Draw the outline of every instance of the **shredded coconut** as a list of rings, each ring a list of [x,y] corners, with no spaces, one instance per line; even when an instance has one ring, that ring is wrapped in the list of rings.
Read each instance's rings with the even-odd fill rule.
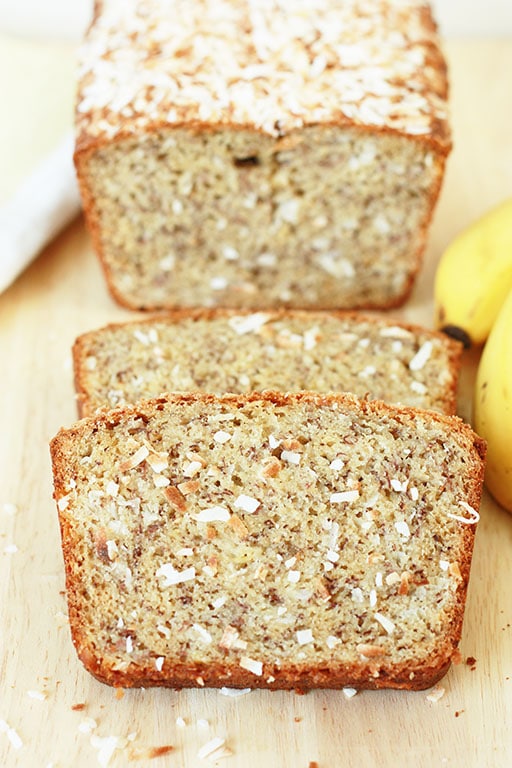
[[[263,662],[255,660],[249,657],[242,657],[239,663],[241,667],[249,671],[257,676],[261,676],[263,672]]]
[[[171,563],[161,565],[156,572],[156,577],[163,577],[164,580],[160,584],[163,588],[191,580],[195,579],[196,573],[195,568],[192,566],[180,572],[175,569]]]
[[[432,341],[425,341],[418,351],[414,356],[409,363],[409,369],[412,371],[417,371],[422,369],[430,357],[432,352],[433,346]]]
[[[199,522],[227,522],[230,517],[230,513],[227,508],[220,506],[214,506],[200,511],[194,518]]]
[[[236,507],[241,509],[246,512],[251,514],[255,512],[260,505],[260,501],[254,498],[244,494],[240,494],[236,499],[234,503]]]
[[[351,502],[356,501],[359,496],[359,490],[354,489],[341,492],[332,493],[329,499],[331,503],[338,503]]]
[[[447,513],[448,517],[462,523],[472,525],[470,524],[475,524],[479,521],[480,517],[479,512],[467,503],[463,501],[459,501],[459,506],[462,506],[468,513],[470,517],[466,517],[452,513]]]

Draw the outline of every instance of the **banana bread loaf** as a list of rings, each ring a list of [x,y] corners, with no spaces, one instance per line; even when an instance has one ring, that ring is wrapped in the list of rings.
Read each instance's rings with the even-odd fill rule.
[[[404,302],[417,274],[451,142],[447,113],[447,75],[436,28],[428,4],[422,0],[259,0],[128,0],[96,2],[95,18],[81,49],[76,117],[77,137],[75,161],[87,221],[111,291],[119,301],[130,308],[153,309],[196,306],[338,308],[387,308]]]
[[[432,685],[448,669],[460,638],[483,476],[484,443],[458,417],[358,400],[350,395],[271,394],[243,396],[173,395],[105,412],[60,432],[51,443],[56,501],[60,519],[72,637],[81,661],[99,680],[118,686],[229,686],[308,689],[317,687],[394,688],[420,689]]]
[[[90,415],[101,407],[112,407],[169,392],[205,391],[217,394],[270,390],[291,391],[312,390],[320,392],[349,391],[359,396],[439,410],[448,413],[454,413],[462,346],[444,335],[382,317],[343,313],[290,310],[251,313],[216,309],[175,311],[166,315],[109,326],[82,335],[75,342],[73,354],[80,415]]]

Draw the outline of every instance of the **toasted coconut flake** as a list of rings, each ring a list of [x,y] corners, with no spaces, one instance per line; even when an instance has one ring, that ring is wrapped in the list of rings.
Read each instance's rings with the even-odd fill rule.
[[[202,640],[206,644],[210,644],[212,641],[212,637],[210,633],[206,629],[197,623],[193,623],[192,627],[198,634]]]
[[[28,690],[27,692],[27,696],[32,699],[40,701],[43,701],[47,699],[47,693],[42,691],[34,690]]]
[[[297,641],[299,645],[303,645],[308,644],[314,641],[313,635],[311,629],[306,629],[302,630],[297,630],[296,635]]]
[[[417,371],[423,368],[430,357],[432,352],[433,346],[432,342],[430,340],[426,340],[414,356],[409,363],[409,369],[412,371]]]
[[[69,505],[70,496],[69,494],[59,498],[57,501],[57,506],[59,511],[64,511]]]
[[[329,499],[331,503],[349,503],[357,500],[360,494],[358,489],[353,489],[344,491],[331,494]]]
[[[250,514],[254,513],[257,510],[261,503],[260,501],[250,496],[244,494],[240,494],[236,499],[234,503],[235,507],[239,508],[246,512]]]
[[[176,486],[181,493],[185,496],[191,493],[195,492],[200,489],[200,484],[199,480],[187,480],[189,481],[184,481],[180,483]]]
[[[219,643],[219,646],[228,650],[232,648],[237,648],[241,650],[245,650],[247,646],[247,642],[240,638],[238,630],[234,627],[230,625],[227,625],[224,630],[222,637]]]
[[[277,457],[273,457],[264,464],[262,468],[261,473],[263,477],[276,477],[279,473],[282,468],[282,463]]]
[[[427,700],[433,703],[437,703],[445,694],[445,688],[439,685],[435,685],[426,696]]]
[[[114,482],[113,480],[109,480],[106,485],[105,490],[106,494],[114,498],[118,496],[119,487],[118,483]]]
[[[130,458],[120,464],[120,470],[123,472],[132,469],[136,467],[144,461],[149,455],[149,450],[146,445],[142,445]]]
[[[18,508],[17,505],[11,502],[5,502],[7,503],[3,503],[1,508],[3,513],[4,513],[10,516],[14,516],[18,512]]]
[[[98,725],[96,720],[90,717],[86,717],[80,722],[78,726],[78,731],[85,734],[90,734]]]
[[[213,435],[214,440],[220,444],[223,444],[231,440],[232,436],[232,435],[223,430],[219,430]]]
[[[374,644],[365,643],[361,643],[356,646],[357,652],[363,656],[367,658],[373,658],[388,654],[387,653],[386,649],[381,646]]]
[[[210,740],[205,744],[201,748],[196,755],[200,759],[204,759],[210,756],[215,752],[220,749],[225,745],[225,738],[219,737],[217,736]]]
[[[177,510],[181,512],[185,511],[187,507],[187,503],[185,498],[179,489],[175,486],[169,485],[164,492],[167,499],[173,507]]]
[[[395,630],[395,624],[388,618],[379,612],[375,612],[374,617],[385,630],[389,634],[393,634]]]
[[[408,572],[404,571],[400,576],[400,580],[399,595],[406,595],[409,593],[409,589],[410,575]]]
[[[168,455],[163,452],[159,453],[155,452],[150,452],[147,458],[147,462],[150,466],[153,471],[158,474],[168,467]]]
[[[119,737],[113,736],[100,737],[93,734],[90,739],[92,747],[98,750],[98,754],[97,756],[99,764],[104,768],[109,765],[115,751],[120,745]]]
[[[270,434],[268,438],[269,446],[272,450],[273,450],[280,446],[281,444],[281,440],[277,439],[273,434]]]
[[[249,530],[243,521],[236,515],[231,515],[228,521],[228,526],[242,539],[247,538],[249,534]]]
[[[249,657],[242,657],[240,660],[239,665],[243,668],[257,676],[261,676],[263,673],[263,664],[261,661],[255,660]]]
[[[406,491],[408,486],[409,481],[407,478],[405,481],[401,481],[396,478],[392,478],[390,481],[391,486],[394,491],[399,492],[404,492]]]
[[[397,521],[394,525],[398,533],[406,539],[410,538],[410,530],[408,525],[406,521]]]
[[[219,689],[219,693],[223,695],[228,697],[237,698],[248,694],[252,692],[251,688],[238,689],[234,688],[223,687]]]
[[[202,510],[196,515],[193,517],[199,522],[227,522],[230,517],[230,513],[227,508],[220,506],[214,506]]]
[[[464,524],[472,525],[478,523],[480,516],[478,511],[464,501],[459,501],[459,506],[463,507],[466,512],[468,513],[469,517],[465,517],[454,513],[447,513],[448,517]]]
[[[175,569],[172,564],[168,563],[159,567],[156,572],[156,577],[162,577],[163,581],[160,582],[160,586],[164,588],[191,580],[195,579],[196,573],[195,568],[192,566],[180,572]]]
[[[400,583],[401,579],[400,574],[399,574],[395,571],[393,571],[385,577],[386,585],[391,586],[395,584]]]
[[[281,453],[281,459],[286,462],[290,464],[297,465],[301,462],[301,455],[300,453],[288,450],[283,450]]]
[[[195,460],[189,462],[185,465],[183,469],[183,473],[185,477],[194,477],[203,467],[203,463],[199,461]]]
[[[7,736],[13,748],[17,750],[21,749],[23,746],[23,742],[16,730],[12,727],[4,720],[0,720],[0,733],[5,733]]]
[[[259,312],[261,313],[255,313],[245,316],[234,316],[229,319],[228,322],[232,329],[239,335],[245,335],[245,334],[259,331],[270,319],[270,315],[265,313]]]

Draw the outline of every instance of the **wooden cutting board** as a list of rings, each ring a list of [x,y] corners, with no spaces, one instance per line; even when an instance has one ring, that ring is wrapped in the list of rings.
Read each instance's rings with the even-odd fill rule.
[[[0,425],[0,600],[1,622],[0,766],[31,768],[107,765],[108,750],[114,748],[109,766],[198,767],[217,763],[199,757],[197,752],[214,737],[224,737],[229,751],[217,764],[232,768],[334,768],[338,766],[507,768],[512,762],[512,517],[485,496],[477,536],[461,651],[462,663],[452,668],[441,684],[446,692],[437,702],[428,701],[427,692],[361,692],[349,700],[341,692],[320,691],[301,696],[291,693],[254,692],[233,699],[213,690],[147,690],[116,692],[90,678],[75,656],[68,629],[57,517],[52,497],[48,441],[61,425],[69,425],[76,418],[70,352],[75,335],[105,323],[130,317],[109,296],[81,219],[68,228],[0,299]],[[455,233],[488,208],[512,194],[512,40],[450,42],[446,47],[451,69],[455,145],[432,230],[425,264],[411,301],[395,316],[432,326],[432,280],[439,255]],[[55,51],[63,66],[51,69],[51,78],[28,79],[24,67],[9,68],[9,93],[16,95],[22,108],[2,111],[12,136],[19,136],[15,121],[31,120],[34,143],[60,133],[67,123],[72,95],[70,50]],[[1,145],[3,190],[14,186],[28,162],[22,140]],[[471,416],[471,395],[478,352],[465,354],[458,412],[468,420]],[[33,64],[46,58],[27,44],[25,54]],[[46,108],[59,90],[63,100],[57,111]],[[23,118],[23,99],[30,117]]]

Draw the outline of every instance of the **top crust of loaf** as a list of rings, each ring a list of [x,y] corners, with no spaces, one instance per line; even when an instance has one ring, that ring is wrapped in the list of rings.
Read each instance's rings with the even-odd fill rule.
[[[79,86],[76,116],[78,150],[167,125],[190,126],[199,129],[250,128],[278,137],[308,125],[349,125],[371,130],[401,133],[432,144],[443,155],[450,150],[450,132],[447,117],[447,75],[435,24],[428,3],[418,0],[315,0],[241,0],[235,3],[228,0],[104,0],[96,3],[94,19],[79,55]]]

